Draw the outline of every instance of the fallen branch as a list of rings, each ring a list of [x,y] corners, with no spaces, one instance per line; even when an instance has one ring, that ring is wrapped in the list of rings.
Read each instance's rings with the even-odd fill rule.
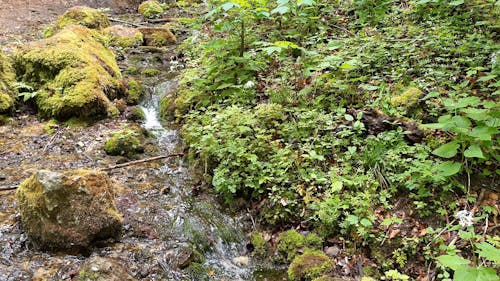
[[[0,192],[2,191],[6,191],[15,190],[20,186],[18,185],[14,185],[10,186],[0,187]]]
[[[133,161],[125,163],[114,165],[104,168],[101,169],[101,171],[109,171],[115,169],[129,166],[139,164],[153,161],[163,159],[174,157],[182,156],[185,154],[183,153],[173,153],[175,154],[163,155],[154,157],[138,160]]]
[[[168,22],[172,21],[172,18],[162,18],[158,19],[148,19],[148,22],[153,23],[161,23]]]
[[[114,18],[109,18],[110,21],[130,25],[134,27],[140,27],[144,26],[144,24],[140,24],[129,22],[122,20]]]

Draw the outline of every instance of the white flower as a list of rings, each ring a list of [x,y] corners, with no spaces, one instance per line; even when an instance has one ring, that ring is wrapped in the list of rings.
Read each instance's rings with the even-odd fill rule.
[[[462,210],[458,212],[457,211],[456,218],[459,219],[459,224],[463,227],[465,227],[472,226],[473,222],[473,216],[472,212],[466,210]]]
[[[244,88],[248,88],[246,89],[253,88],[255,86],[255,82],[251,81],[248,81],[244,86]]]

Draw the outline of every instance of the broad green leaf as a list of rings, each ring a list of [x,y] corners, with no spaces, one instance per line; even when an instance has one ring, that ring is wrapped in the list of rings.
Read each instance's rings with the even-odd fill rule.
[[[494,118],[492,118],[486,121],[485,124],[490,127],[500,127],[500,118],[498,117]]]
[[[460,163],[452,161],[447,161],[443,163],[438,165],[437,168],[440,172],[440,175],[446,177],[448,177],[457,174],[460,170],[462,165]]]
[[[462,128],[468,129],[472,124],[469,118],[461,116],[454,116],[452,119],[452,120],[456,125],[457,127]]]
[[[278,7],[272,10],[271,13],[272,14],[280,14],[282,15],[288,13],[290,10],[291,9],[287,6],[278,6]]]
[[[468,97],[466,98],[462,98],[457,100],[453,99],[443,99],[443,103],[445,107],[452,108],[452,109],[463,108],[469,106],[476,106],[480,104],[481,100],[479,97]]]
[[[480,267],[464,267],[466,266],[458,268],[454,273],[454,277],[453,280],[456,281],[498,281],[499,277],[496,274],[495,270],[490,268]]]
[[[466,114],[466,116],[474,120],[478,121],[482,121],[488,119],[488,114],[487,116],[488,110],[484,109],[472,108],[465,108],[461,110],[461,111]]]
[[[339,180],[337,181],[332,181],[331,186],[331,190],[332,192],[336,193],[342,190],[343,186],[343,182]]]
[[[236,3],[232,2],[228,2],[221,5],[221,7],[224,11],[228,11],[235,7],[239,8],[241,6]]]
[[[486,242],[476,243],[477,251],[477,253],[482,257],[488,259],[486,260],[492,261],[498,263],[500,263],[500,249],[497,248],[490,244]]]
[[[360,223],[361,225],[366,227],[370,227],[372,226],[372,222],[369,220],[365,218],[361,219]]]
[[[493,135],[497,134],[499,132],[498,129],[486,126],[480,126],[473,128],[471,132],[468,133],[469,136],[473,137],[478,140],[487,141],[491,140]]]
[[[350,225],[354,225],[358,224],[359,220],[360,219],[356,216],[354,215],[350,215],[345,219]]]
[[[445,267],[451,268],[452,269],[456,271],[456,270],[469,264],[470,264],[470,261],[456,255],[442,255],[436,258],[438,262]]]
[[[432,123],[428,124],[422,124],[422,127],[430,129],[443,129],[446,125],[447,124],[439,123]]]
[[[380,87],[368,84],[361,84],[359,87],[365,90],[370,91],[374,91],[378,89]]]
[[[445,158],[451,158],[457,155],[458,149],[460,146],[458,143],[454,142],[450,142],[441,146],[433,151],[432,154]]]
[[[457,1],[453,1],[447,4],[451,5],[449,6],[456,6],[460,5],[464,3],[464,0],[455,0]]]
[[[469,146],[464,152],[464,156],[468,158],[479,158],[483,159],[485,158],[481,149],[479,146],[474,144],[474,145]]]

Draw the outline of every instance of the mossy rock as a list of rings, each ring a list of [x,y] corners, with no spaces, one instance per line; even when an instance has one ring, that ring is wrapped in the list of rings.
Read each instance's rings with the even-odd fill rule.
[[[421,90],[415,87],[408,87],[402,94],[398,95],[395,96],[391,98],[391,105],[396,106],[402,107],[409,108],[416,106],[418,104],[419,100],[423,93]]]
[[[111,258],[97,257],[98,256],[87,259],[78,272],[78,276],[76,280],[81,281],[133,281],[138,280],[131,276],[127,271],[123,265],[123,262]]]
[[[64,249],[89,247],[93,241],[110,238],[117,237],[121,231],[122,217],[115,208],[114,195],[114,188],[108,176],[103,172],[97,172],[86,170],[76,170],[61,172],[54,172],[46,170],[41,170],[36,172],[29,178],[22,183],[16,192],[17,199],[23,226],[31,242],[37,247],[44,249]]]
[[[115,25],[104,29],[102,32],[108,38],[110,46],[118,47],[123,48],[129,48],[138,46],[142,45],[144,40],[143,35],[139,30],[135,28],[131,28],[120,25]]]
[[[128,111],[126,113],[126,118],[131,121],[142,121],[146,119],[145,113],[144,112],[142,108],[138,106],[132,106],[134,107],[130,107]]]
[[[253,247],[252,254],[255,256],[260,257],[264,257],[267,255],[268,247],[267,243],[262,234],[263,233],[257,232],[253,232],[255,233],[252,233],[250,238],[250,242]]]
[[[128,104],[137,104],[140,100],[143,94],[144,90],[142,86],[138,81],[134,79],[130,79],[127,83],[126,98]]]
[[[73,25],[81,25],[91,29],[95,29],[99,30],[110,26],[110,22],[107,15],[101,11],[96,9],[85,6],[75,6],[66,11],[63,15],[61,15],[58,19],[53,25],[48,27],[44,32],[44,37],[49,37],[53,35],[58,31],[68,26]]]
[[[138,9],[138,13],[145,17],[146,18],[151,19],[160,17],[165,11],[164,5],[155,0],[150,0],[144,2],[139,5]]]
[[[165,46],[171,44],[175,44],[177,41],[176,36],[171,32],[169,28],[165,27],[140,27],[139,30],[144,36],[144,44],[148,46],[160,47]]]
[[[136,154],[144,152],[144,147],[142,143],[144,142],[144,135],[137,129],[126,129],[115,132],[106,142],[104,148],[107,154],[117,156],[124,156],[131,157]]]
[[[83,26],[71,25],[49,38],[27,44],[18,50],[15,54],[15,66],[17,74],[21,81],[34,87],[37,92],[35,100],[40,114],[45,117],[53,117],[60,120],[76,117],[97,118],[97,117],[116,116],[118,112],[109,100],[123,93],[121,75],[114,54],[95,39],[98,33]]]
[[[316,250],[307,250],[301,255],[295,257],[293,261],[290,265],[288,269],[288,276],[290,281],[310,281],[321,277],[334,269],[335,265],[333,261],[327,255],[320,251]]]
[[[152,68],[148,68],[146,69],[145,69],[141,71],[141,75],[145,76],[146,77],[154,77],[158,75],[160,73],[159,70]]]
[[[15,100],[17,96],[17,91],[14,87],[16,77],[12,63],[11,59],[4,54],[0,50],[0,113],[5,113],[9,111],[13,107]]]
[[[277,247],[278,251],[287,261],[291,261],[299,254],[301,250],[310,249],[321,249],[323,241],[316,234],[312,233],[305,235],[299,233],[295,230],[289,230],[281,233],[278,237],[278,243]]]

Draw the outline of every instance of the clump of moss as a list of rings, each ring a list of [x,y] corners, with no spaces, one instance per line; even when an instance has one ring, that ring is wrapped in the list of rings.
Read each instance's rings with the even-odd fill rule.
[[[48,27],[44,32],[44,37],[48,37],[53,35],[58,31],[70,25],[81,25],[91,29],[102,29],[110,26],[110,22],[107,16],[102,11],[88,7],[84,6],[77,6],[69,9],[61,16],[58,19],[53,25]]]
[[[267,243],[264,238],[261,232],[255,232],[251,234],[251,238],[250,242],[253,247],[253,249],[252,254],[259,257],[265,257],[267,252]]]
[[[325,254],[323,252],[316,250],[307,250],[302,255],[295,257],[293,261],[290,265],[288,269],[288,276],[290,281],[310,281],[316,278],[322,277],[325,274],[333,270],[335,266],[334,262]]]
[[[54,134],[59,127],[58,121],[54,119],[50,119],[44,126],[45,132],[50,135]]]
[[[144,153],[144,148],[142,144],[143,135],[137,130],[131,129],[125,129],[115,132],[106,142],[104,148],[107,154],[117,156],[124,156],[131,157],[138,153]]]
[[[192,280],[201,280],[199,281],[209,280],[208,270],[207,269],[203,264],[194,262],[189,265],[184,271],[191,279]]]
[[[121,25],[114,25],[103,30],[102,33],[109,38],[109,45],[116,47],[124,48],[128,48],[142,45],[143,41],[143,34],[138,30],[134,28],[125,27]]]
[[[135,66],[130,66],[126,68],[124,72],[127,74],[132,75],[138,74],[139,72],[138,68]]]
[[[174,44],[178,41],[175,36],[168,27],[140,27],[139,30],[144,36],[145,45],[150,46],[162,47],[168,44]]]
[[[150,77],[154,77],[158,75],[159,74],[159,70],[151,68],[149,68],[142,70],[141,73],[143,76]]]
[[[13,68],[11,62],[10,58],[8,57],[0,51],[0,114],[5,113],[13,107],[17,94],[17,92],[13,85],[14,85],[15,81],[15,73]]]
[[[289,230],[282,233],[278,236],[278,243],[277,248],[280,254],[285,257],[286,261],[291,261],[298,255],[301,250],[308,249],[320,249],[323,243],[322,239],[315,234],[311,233],[307,235],[303,235],[294,230]]]
[[[146,118],[145,114],[141,107],[135,106],[136,107],[132,107],[126,115],[127,119],[133,121],[141,121],[146,119]]]
[[[421,90],[415,87],[408,87],[402,94],[394,96],[391,100],[391,104],[394,106],[402,106],[408,108],[410,108],[414,106],[418,103],[420,96],[423,94]]]
[[[143,92],[143,88],[141,84],[136,80],[131,78],[128,82],[126,93],[126,99],[129,104],[137,104],[142,96]]]
[[[52,37],[25,45],[15,53],[15,66],[18,76],[22,82],[33,85],[37,93],[35,101],[41,115],[47,117],[53,117],[60,120],[75,117],[83,117],[94,118],[104,116],[115,116],[118,112],[108,99],[115,97],[123,92],[123,87],[121,81],[121,75],[114,54],[95,39],[96,32],[85,27],[73,25],[62,30]]]
[[[140,14],[146,18],[150,19],[160,17],[165,11],[165,7],[157,1],[155,0],[151,0],[143,2],[139,5],[138,10],[139,14]]]

